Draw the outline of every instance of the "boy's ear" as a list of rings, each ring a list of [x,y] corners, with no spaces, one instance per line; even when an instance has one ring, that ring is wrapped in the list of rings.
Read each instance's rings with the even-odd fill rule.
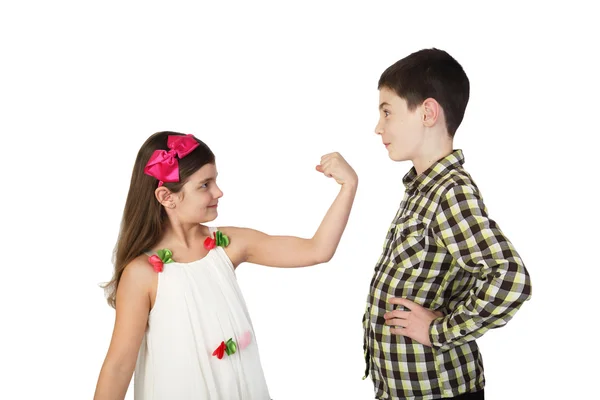
[[[422,104],[422,119],[423,123],[426,127],[430,127],[434,126],[437,121],[440,117],[441,111],[441,107],[435,99],[431,98],[427,98]]]
[[[175,207],[174,196],[172,192],[168,189],[163,186],[159,186],[155,191],[155,196],[156,198],[159,202],[161,204],[166,208],[173,208]]]

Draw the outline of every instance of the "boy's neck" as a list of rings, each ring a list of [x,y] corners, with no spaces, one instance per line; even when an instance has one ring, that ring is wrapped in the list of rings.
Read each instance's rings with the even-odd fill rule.
[[[453,143],[452,139],[437,142],[435,146],[423,146],[422,150],[419,155],[412,159],[417,175],[420,175],[438,161],[449,155],[453,152]]]

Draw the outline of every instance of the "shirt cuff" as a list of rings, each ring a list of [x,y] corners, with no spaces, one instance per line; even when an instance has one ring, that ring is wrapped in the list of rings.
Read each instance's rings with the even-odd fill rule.
[[[457,325],[456,325],[451,328],[449,327],[450,323],[451,315],[440,317],[431,322],[429,333],[429,338],[433,348],[439,351],[445,351],[451,348],[453,342],[460,338],[465,336],[468,332],[463,328]]]

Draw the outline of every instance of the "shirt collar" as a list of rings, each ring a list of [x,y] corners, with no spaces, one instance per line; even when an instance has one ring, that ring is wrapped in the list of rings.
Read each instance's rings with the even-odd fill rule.
[[[464,164],[464,156],[462,150],[456,148],[452,153],[436,162],[421,174],[417,176],[415,167],[413,166],[407,174],[403,178],[403,183],[407,192],[415,190],[420,192],[424,192],[435,182],[450,171],[460,167]]]

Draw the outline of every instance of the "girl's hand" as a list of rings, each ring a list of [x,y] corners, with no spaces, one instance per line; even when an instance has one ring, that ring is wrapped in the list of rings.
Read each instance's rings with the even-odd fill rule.
[[[353,169],[339,153],[335,152],[334,153],[326,154],[321,158],[320,165],[316,166],[316,170],[324,174],[325,176],[334,178],[339,185],[348,185],[353,187],[357,187],[358,179],[357,175]]]

